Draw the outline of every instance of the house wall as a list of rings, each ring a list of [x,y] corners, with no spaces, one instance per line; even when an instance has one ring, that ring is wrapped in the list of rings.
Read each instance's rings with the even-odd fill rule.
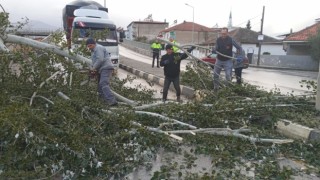
[[[272,55],[286,55],[286,53],[283,49],[283,45],[281,44],[263,44],[261,47],[261,54],[265,53],[263,52],[268,52]],[[247,44],[243,43],[242,46],[246,53],[250,52],[256,55],[258,54],[259,50],[259,48],[255,45],[257,44]]]
[[[134,32],[133,29],[133,23],[128,26],[127,27],[127,35],[126,39],[130,40],[134,40],[133,33]]]
[[[193,44],[192,41],[192,31],[175,31],[171,33],[175,34],[175,39],[178,43],[183,44]],[[217,33],[211,32],[194,32],[194,44],[200,44],[208,40],[208,38],[213,36]],[[164,36],[165,37],[168,39],[169,39],[170,35],[170,32],[166,32]]]
[[[142,37],[144,36],[149,40],[153,39],[157,37],[160,31],[168,27],[168,23],[136,23],[134,22],[127,26],[128,34],[129,37],[126,39],[133,40],[138,37]]]
[[[309,55],[310,53],[310,47],[309,47],[305,45],[298,45],[290,44],[292,45],[288,45],[287,48],[287,55]]]
[[[319,69],[319,62],[312,59],[311,56],[303,55],[261,55],[260,58],[260,66],[274,67],[281,68],[285,68],[301,70],[316,71],[320,70]],[[256,65],[258,60],[258,56],[254,55],[252,60],[252,64]]]

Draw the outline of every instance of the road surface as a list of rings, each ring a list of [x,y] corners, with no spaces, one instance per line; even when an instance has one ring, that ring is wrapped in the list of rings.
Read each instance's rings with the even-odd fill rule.
[[[318,72],[305,71],[289,70],[269,69],[250,67],[243,70],[243,77],[244,81],[250,84],[258,86],[267,91],[274,90],[275,88],[279,88],[282,94],[291,93],[298,95],[309,94],[312,92],[305,87],[301,87],[300,80],[317,81]],[[134,60],[143,62],[151,65],[152,61],[152,58],[135,52],[126,48],[120,46],[120,55],[127,57]],[[190,62],[189,60],[185,60],[181,62],[181,70],[186,70],[186,64]],[[224,72],[221,73],[224,74]]]

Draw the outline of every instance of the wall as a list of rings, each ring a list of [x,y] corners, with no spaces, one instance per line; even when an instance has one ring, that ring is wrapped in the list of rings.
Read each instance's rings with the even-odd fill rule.
[[[279,68],[286,68],[300,70],[314,71],[318,71],[319,69],[319,62],[314,60],[309,56],[303,55],[305,56],[299,55],[261,55],[260,58],[260,66],[274,67]],[[252,64],[256,66],[258,58],[257,55],[254,55],[252,60]]]
[[[156,38],[161,30],[166,29],[164,28],[168,27],[168,23],[161,23],[143,22],[132,22],[127,28],[129,37],[126,39],[133,40],[137,37],[140,37],[145,36],[149,40]]]
[[[183,44],[193,44],[192,41],[192,31],[174,31],[175,33],[176,38],[175,38],[178,43]],[[208,40],[209,37],[216,36],[216,33],[214,32],[210,32],[204,31],[200,32],[195,31],[194,34],[194,44],[200,44]],[[169,39],[170,35],[170,32],[166,32],[168,33],[165,33],[165,38]]]
[[[270,55],[286,55],[286,53],[283,49],[283,45],[281,44],[263,44],[261,47],[261,54],[263,54],[263,52],[268,52],[272,54]],[[258,53],[258,46],[257,48],[256,44],[241,44],[242,48],[244,49],[246,53],[254,51],[254,54],[257,55]]]
[[[305,45],[300,45],[290,44],[292,45],[288,45],[287,54],[288,55],[306,55],[310,54],[310,47],[309,47]]]
[[[121,45],[129,49],[141,54],[152,57],[152,54],[150,46],[151,46],[150,44],[138,42],[137,41],[133,41],[125,39],[124,40],[122,44],[121,42]]]

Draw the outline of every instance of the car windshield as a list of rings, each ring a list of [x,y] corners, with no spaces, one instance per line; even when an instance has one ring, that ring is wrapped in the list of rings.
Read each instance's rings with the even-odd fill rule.
[[[82,29],[78,28],[80,29],[75,29],[73,33],[74,35],[79,33],[78,38],[92,37],[99,40],[99,41],[106,42],[117,42],[117,38],[116,31],[108,29]]]
[[[214,58],[218,57],[216,56],[218,55],[213,53],[209,55],[209,57]]]
[[[104,46],[110,46],[114,45],[118,43],[117,38],[117,34],[115,29],[99,28],[75,28],[74,30],[73,28],[72,35],[73,39],[75,42],[79,42],[83,41],[83,39],[90,37],[96,39],[98,43]]]

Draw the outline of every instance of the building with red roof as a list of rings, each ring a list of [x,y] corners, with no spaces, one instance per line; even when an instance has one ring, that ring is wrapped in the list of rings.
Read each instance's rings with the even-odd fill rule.
[[[293,33],[285,38],[283,41],[284,50],[287,52],[287,55],[310,55],[309,48],[310,50],[310,47],[308,43],[309,38],[318,34],[320,30],[320,19],[318,19],[317,18],[316,23],[297,32]]]

